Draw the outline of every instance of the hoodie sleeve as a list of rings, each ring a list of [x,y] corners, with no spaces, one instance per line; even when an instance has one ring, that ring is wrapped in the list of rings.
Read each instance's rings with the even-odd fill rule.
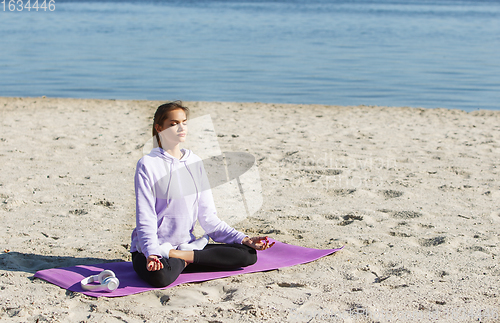
[[[157,231],[157,216],[155,208],[155,198],[153,192],[153,186],[145,168],[144,164],[140,160],[137,165],[135,177],[136,209],[136,230],[138,239],[138,243],[141,251],[147,258],[151,255],[156,255],[160,256],[160,252]]]
[[[237,243],[241,244],[242,240],[247,236],[243,233],[236,230],[223,221],[218,218],[216,213],[216,209],[207,175],[202,162],[200,160],[201,184],[201,191],[198,203],[198,220],[201,226],[205,231],[214,241],[224,243]]]

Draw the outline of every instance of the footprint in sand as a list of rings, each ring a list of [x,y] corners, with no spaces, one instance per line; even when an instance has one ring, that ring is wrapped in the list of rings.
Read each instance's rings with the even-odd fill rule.
[[[407,219],[421,217],[422,215],[422,213],[413,211],[397,211],[393,212],[390,213],[392,213],[391,215],[396,218]]]
[[[332,190],[328,190],[328,192],[333,193],[333,195],[340,196],[346,196],[352,194],[356,192],[356,189],[336,189]]]
[[[384,198],[388,199],[400,197],[400,196],[404,195],[404,192],[400,191],[388,190],[381,190],[380,192],[384,197]]]
[[[343,219],[344,220],[337,225],[344,226],[348,225],[352,223],[356,220],[357,221],[361,221],[363,220],[363,216],[358,216],[353,213],[349,213],[349,214],[342,216]]]
[[[445,243],[446,239],[444,236],[437,236],[439,237],[435,237],[426,239],[420,239],[419,242],[420,245],[426,247],[438,246],[439,245]]]

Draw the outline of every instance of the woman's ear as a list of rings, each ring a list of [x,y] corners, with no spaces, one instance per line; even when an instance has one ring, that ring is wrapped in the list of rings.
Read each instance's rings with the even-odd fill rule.
[[[163,130],[161,126],[162,125],[156,124],[154,126],[156,131],[158,132],[156,133],[159,133]]]

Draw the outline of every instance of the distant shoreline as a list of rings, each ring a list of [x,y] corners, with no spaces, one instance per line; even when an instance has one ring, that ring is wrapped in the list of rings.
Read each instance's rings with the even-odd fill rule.
[[[11,96],[0,96],[0,98],[7,99],[30,100],[40,99],[43,100],[77,100],[93,102],[102,101],[117,102],[115,101],[149,103],[158,105],[165,102],[180,100],[184,102],[209,103],[232,104],[259,104],[273,106],[283,106],[300,107],[304,106],[327,107],[364,108],[364,107],[371,108],[387,108],[391,109],[402,108],[436,110],[447,110],[452,111],[456,110],[468,113],[492,111],[493,112],[500,111],[500,107],[497,109],[484,109],[468,111],[460,108],[443,108],[441,107],[431,108],[407,106],[393,106],[371,105],[362,104],[358,105],[338,105],[334,104],[300,103],[287,103],[265,102],[250,102],[228,101],[198,101],[184,100],[181,98],[173,98],[165,100],[130,99],[119,99],[97,98],[69,98],[63,97],[29,96],[23,97]]]

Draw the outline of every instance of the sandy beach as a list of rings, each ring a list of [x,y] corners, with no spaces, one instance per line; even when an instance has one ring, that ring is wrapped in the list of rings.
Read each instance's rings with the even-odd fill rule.
[[[344,250],[310,263],[272,271],[243,275],[116,298],[95,298],[67,291],[33,276],[36,271],[49,268],[117,261],[130,261],[130,235],[135,225],[134,171],[151,133],[152,116],[157,106],[164,102],[39,98],[0,98],[0,322],[478,322],[500,322],[500,183],[500,111],[465,112],[460,110],[426,109],[405,107],[296,105],[254,103],[184,102],[191,110],[191,118],[210,116],[221,151],[245,152],[255,156],[262,192],[262,205],[258,211],[231,224],[249,235],[268,235],[280,241],[305,247],[324,249],[345,246]],[[219,203],[221,218],[230,217],[232,212]]]

